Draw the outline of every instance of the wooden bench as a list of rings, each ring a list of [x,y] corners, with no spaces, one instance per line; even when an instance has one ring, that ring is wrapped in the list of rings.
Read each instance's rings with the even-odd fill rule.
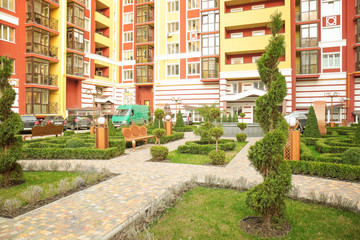
[[[155,136],[151,135],[147,135],[147,129],[144,125],[139,127],[133,123],[129,128],[122,128],[122,133],[126,142],[132,142],[133,151],[135,151],[136,141],[144,140],[146,145],[149,138],[154,138],[156,139],[155,144],[159,141],[158,140]]]
[[[24,136],[23,138],[25,141],[27,137],[30,137],[32,140],[32,137],[37,136],[43,136],[52,135],[56,135],[56,138],[58,135],[62,135],[63,130],[63,126],[61,125],[57,126],[51,123],[50,124],[43,126],[36,126],[32,128],[32,133],[33,134]]]

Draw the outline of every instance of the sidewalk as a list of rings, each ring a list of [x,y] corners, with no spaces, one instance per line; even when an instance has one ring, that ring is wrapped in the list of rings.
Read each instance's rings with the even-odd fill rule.
[[[201,177],[211,174],[224,178],[235,178],[244,177],[251,181],[261,182],[261,178],[250,165],[246,157],[249,147],[258,139],[250,137],[249,142],[226,168],[220,167],[179,164],[165,163],[145,162],[151,158],[149,150],[151,145],[141,146],[134,152],[127,148],[125,155],[108,161],[70,160],[73,165],[77,163],[92,165],[100,168],[105,166],[110,170],[121,175],[77,193],[10,220],[6,219],[0,219],[0,239],[101,239],[144,206],[150,201],[162,195],[167,188],[183,181],[189,180],[194,175]],[[303,176],[293,175],[293,184],[300,187],[302,197],[306,196],[311,191],[320,191],[329,194],[339,194],[351,200],[360,202],[360,184]],[[186,133],[184,139],[166,144],[170,151],[175,150],[177,146],[183,144],[187,141],[197,139],[192,133]]]

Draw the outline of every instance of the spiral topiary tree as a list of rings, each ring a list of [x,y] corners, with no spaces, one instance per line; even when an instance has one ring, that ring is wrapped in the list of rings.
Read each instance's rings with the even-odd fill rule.
[[[264,138],[257,142],[249,150],[248,157],[253,167],[261,174],[264,179],[262,183],[250,189],[247,194],[246,204],[257,212],[261,214],[264,227],[269,228],[274,216],[281,218],[285,212],[285,195],[291,188],[291,171],[288,165],[284,160],[283,155],[283,150],[288,138],[288,125],[282,114],[278,111],[278,106],[282,104],[284,98],[287,94],[287,90],[285,78],[280,72],[278,68],[279,60],[285,53],[285,40],[283,35],[279,34],[283,27],[283,22],[281,17],[281,13],[276,13],[271,16],[271,21],[269,25],[272,35],[265,52],[257,63],[260,78],[267,88],[267,93],[256,100],[256,112],[255,116],[257,121],[263,129],[265,134]]]
[[[313,106],[310,106],[309,111],[307,118],[306,124],[304,132],[304,136],[307,137],[317,138],[321,137],[320,130],[319,130],[317,118],[314,110]]]
[[[21,137],[16,137],[16,134],[23,128],[23,124],[21,119],[19,115],[11,110],[11,108],[15,101],[16,93],[9,83],[12,71],[12,60],[5,56],[1,56],[0,59],[0,150],[0,172],[3,177],[3,184],[7,185],[11,184],[10,179],[13,170],[19,169],[16,162],[19,158],[21,143],[22,145]]]
[[[179,110],[176,117],[176,122],[175,127],[183,127],[185,126],[184,123],[182,114],[180,110]]]
[[[156,118],[155,120],[159,121],[158,122],[158,128],[163,128],[163,126],[161,125],[163,125],[162,121],[166,114],[164,110],[160,109],[156,109],[154,113],[154,114]]]

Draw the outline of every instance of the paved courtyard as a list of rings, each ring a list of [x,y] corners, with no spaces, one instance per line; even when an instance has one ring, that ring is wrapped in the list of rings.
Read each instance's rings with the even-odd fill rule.
[[[128,148],[126,154],[111,160],[70,160],[74,167],[78,162],[84,165],[92,165],[97,168],[107,167],[111,171],[121,175],[77,193],[10,220],[0,218],[0,239],[106,239],[122,224],[142,207],[146,206],[150,201],[159,197],[170,187],[183,181],[189,180],[192,176],[197,175],[200,179],[207,175],[215,175],[222,178],[235,178],[244,177],[250,181],[260,182],[262,177],[250,166],[246,155],[250,146],[256,142],[258,138],[249,138],[249,142],[239,154],[225,167],[204,166],[166,163],[145,162],[151,158],[149,149],[151,145],[138,147],[134,153]],[[311,191],[322,192],[332,195],[336,193],[352,201],[359,201],[358,205],[360,208],[360,184],[298,175],[293,175],[293,184],[300,188],[301,196],[306,197]],[[166,144],[170,151],[175,150],[177,146],[183,144],[187,141],[198,139],[191,133],[186,133],[184,139]],[[43,162],[38,160],[36,162]]]

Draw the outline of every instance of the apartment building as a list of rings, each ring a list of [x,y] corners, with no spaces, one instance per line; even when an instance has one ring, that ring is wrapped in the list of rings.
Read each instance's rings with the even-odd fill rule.
[[[118,105],[127,104],[147,105],[153,110],[169,104],[174,113],[176,108],[191,114],[194,121],[200,120],[193,109],[203,104],[216,104],[225,112],[233,114],[246,113],[245,122],[254,123],[255,100],[267,92],[259,78],[256,61],[264,52],[271,35],[267,26],[274,11],[282,12],[284,27],[282,31],[286,42],[285,56],[280,59],[279,69],[286,78],[288,94],[280,108],[284,113],[307,110],[314,101],[326,101],[329,122],[331,100],[327,93],[337,93],[333,99],[334,119],[338,123],[345,119],[356,122],[360,113],[360,9],[360,0],[66,0],[26,0],[0,0],[0,22],[1,26],[0,53],[14,59],[14,74],[11,80],[19,96],[13,108],[21,114],[34,114],[39,117],[50,115],[86,114],[92,110],[93,100],[90,90],[96,90],[95,103],[98,114],[111,114]]]

